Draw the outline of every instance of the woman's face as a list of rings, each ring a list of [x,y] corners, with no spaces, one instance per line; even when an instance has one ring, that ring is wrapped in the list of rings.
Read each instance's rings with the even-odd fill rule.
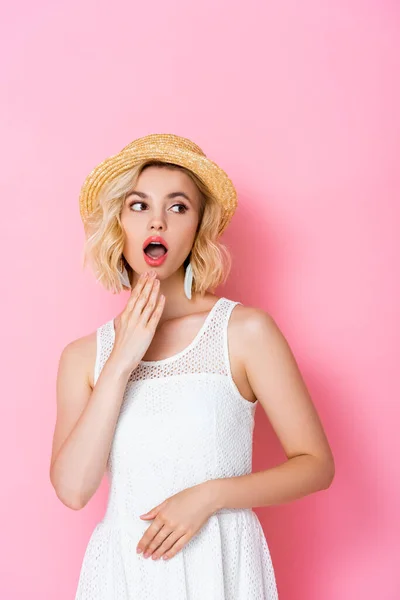
[[[198,190],[191,178],[181,171],[155,166],[146,168],[139,176],[136,186],[127,194],[121,214],[122,226],[125,232],[124,256],[135,272],[139,274],[145,271],[155,270],[159,278],[165,279],[178,270],[190,252],[194,242],[199,218],[200,199]],[[147,246],[152,236],[160,236],[167,247],[166,253],[160,245]],[[147,253],[143,250],[147,247]]]

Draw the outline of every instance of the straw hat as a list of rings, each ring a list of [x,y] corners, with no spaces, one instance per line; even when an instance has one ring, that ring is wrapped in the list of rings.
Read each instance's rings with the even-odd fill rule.
[[[227,226],[233,215],[237,206],[237,195],[234,185],[226,173],[215,163],[206,157],[202,149],[189,139],[172,134],[151,134],[135,140],[126,146],[118,153],[108,158],[95,167],[86,178],[81,189],[79,201],[81,217],[84,222],[94,208],[99,192],[103,185],[144,160],[151,159],[174,163],[187,168],[196,174],[220,203],[223,209],[219,230],[220,235]]]

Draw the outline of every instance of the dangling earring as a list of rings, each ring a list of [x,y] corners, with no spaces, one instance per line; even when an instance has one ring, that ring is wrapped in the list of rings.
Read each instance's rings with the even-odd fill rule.
[[[119,276],[120,280],[123,285],[129,288],[131,288],[131,286],[126,268],[124,265],[122,271],[119,269],[118,268]]]
[[[191,291],[192,287],[193,277],[193,273],[191,263],[189,262],[186,268],[185,273],[184,284],[184,288],[185,294],[188,299],[191,299],[192,295]]]

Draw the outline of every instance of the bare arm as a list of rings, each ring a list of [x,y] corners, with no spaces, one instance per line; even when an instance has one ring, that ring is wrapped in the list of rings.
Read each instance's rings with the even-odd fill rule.
[[[71,509],[80,509],[88,502],[100,484],[105,470],[129,372],[118,367],[117,361],[113,361],[111,356],[104,366],[93,390],[89,384],[87,362],[83,348],[84,340],[76,340],[65,347],[60,357],[57,379],[57,419],[53,441],[53,447],[50,470],[50,479],[59,499]]]
[[[162,313],[165,299],[163,295],[159,295],[159,282],[153,271],[153,277],[147,273],[141,274],[121,315],[112,351],[101,372],[92,391],[88,377],[90,360],[88,360],[87,341],[82,338],[66,346],[61,355],[57,377],[57,419],[54,436],[50,472],[50,478],[57,495],[64,504],[74,509],[79,509],[85,506],[100,485],[106,466],[125,390],[130,373],[134,370],[149,346]]]
[[[271,316],[259,309],[250,307],[243,307],[240,317],[245,368],[249,382],[254,393],[267,415],[281,443],[288,460],[270,469],[236,477],[208,481],[216,508],[255,507],[285,503],[329,487],[334,477],[335,469],[333,456],[323,428],[289,345]]]

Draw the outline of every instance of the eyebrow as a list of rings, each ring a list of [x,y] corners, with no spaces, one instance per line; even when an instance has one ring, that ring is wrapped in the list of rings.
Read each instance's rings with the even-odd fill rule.
[[[175,191],[177,192],[172,192],[164,196],[168,199],[172,199],[176,197],[181,196],[183,197],[190,202],[192,202],[190,198],[185,192],[181,191]],[[137,191],[135,190],[131,190],[126,196],[126,200],[129,196],[134,195],[136,195],[143,199],[147,199],[151,197],[146,194],[147,193]]]

